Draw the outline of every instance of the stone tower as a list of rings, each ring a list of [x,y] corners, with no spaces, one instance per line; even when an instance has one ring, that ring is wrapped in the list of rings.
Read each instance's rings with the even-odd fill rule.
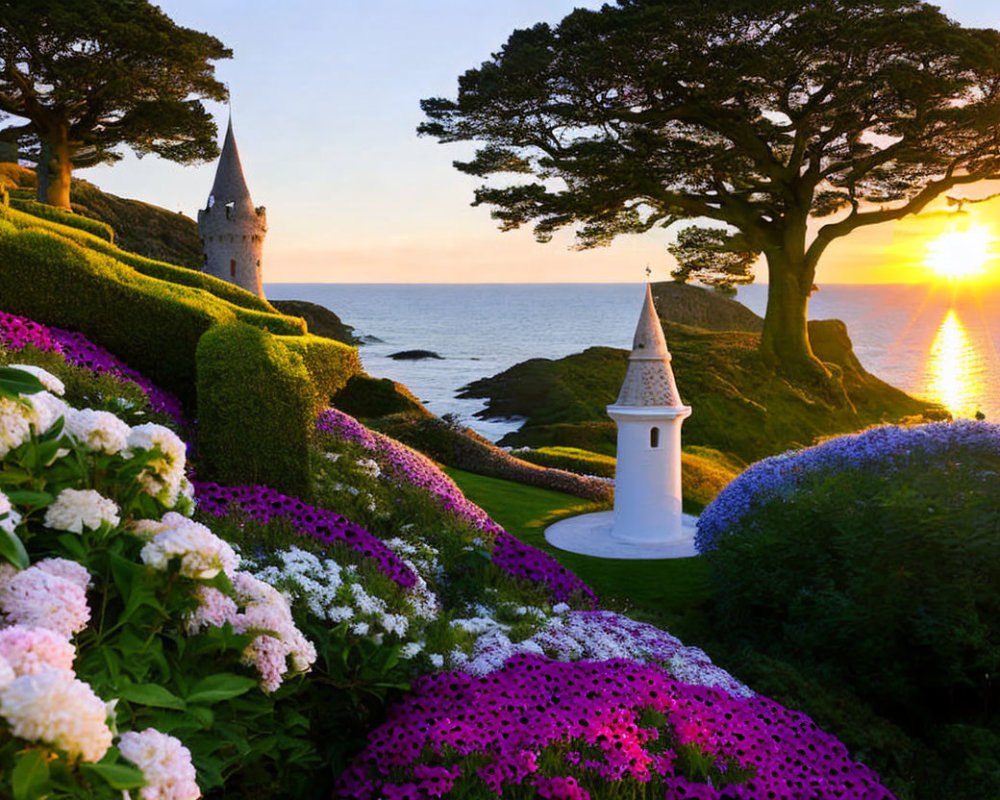
[[[264,236],[266,232],[266,213],[264,207],[254,207],[247,187],[234,137],[230,118],[214,182],[206,207],[198,212],[198,224],[204,255],[204,272],[233,283],[263,298],[261,275],[261,261]]]
[[[670,364],[671,358],[653,301],[651,289],[647,283],[645,300],[636,330],[626,376],[616,403],[607,407],[607,412],[617,425],[617,460],[612,537],[619,540],[652,545],[678,542],[686,536],[683,529],[681,483],[681,427],[683,420],[691,414],[691,408],[681,403]]]

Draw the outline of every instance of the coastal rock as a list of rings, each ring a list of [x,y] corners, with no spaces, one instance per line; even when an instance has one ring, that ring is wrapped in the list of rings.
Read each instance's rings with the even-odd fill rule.
[[[354,328],[343,323],[337,315],[325,307],[311,302],[299,300],[271,300],[270,304],[284,314],[301,317],[305,319],[310,333],[329,338],[351,345],[356,345],[362,342],[354,335]]]
[[[388,357],[395,360],[412,360],[435,359],[443,360],[443,357],[433,351],[416,349],[412,350],[400,351],[389,355]]]

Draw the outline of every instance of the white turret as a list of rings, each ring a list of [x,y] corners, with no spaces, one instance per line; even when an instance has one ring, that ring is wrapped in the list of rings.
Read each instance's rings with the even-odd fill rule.
[[[617,459],[612,537],[619,540],[650,545],[675,543],[683,540],[681,473],[681,427],[683,420],[691,414],[691,408],[681,403],[670,364],[671,358],[653,301],[650,287],[647,283],[645,300],[636,330],[626,376],[616,403],[607,407],[607,412],[617,425]]]

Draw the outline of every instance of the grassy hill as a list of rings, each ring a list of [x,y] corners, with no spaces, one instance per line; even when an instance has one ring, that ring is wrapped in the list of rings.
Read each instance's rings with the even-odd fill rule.
[[[709,331],[661,320],[673,358],[672,363],[683,401],[693,407],[693,414],[684,424],[684,443],[712,448],[733,455],[747,463],[792,448],[811,444],[819,439],[909,417],[940,418],[948,414],[940,407],[912,397],[867,372],[854,355],[845,325],[837,320],[810,321],[809,330],[815,352],[840,379],[844,396],[821,397],[778,376],[764,364],[757,350],[759,333],[736,331]],[[615,401],[627,368],[628,351],[604,347],[596,347],[558,360],[530,359],[501,373],[469,384],[459,396],[488,399],[482,417],[525,416],[523,428],[501,439],[501,444],[516,446],[570,446],[613,455],[616,431],[604,408]]]

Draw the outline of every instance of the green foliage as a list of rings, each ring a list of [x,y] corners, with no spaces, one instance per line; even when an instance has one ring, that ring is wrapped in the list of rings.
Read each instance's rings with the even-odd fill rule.
[[[373,427],[401,441],[440,462],[456,468],[524,484],[570,493],[589,500],[609,501],[613,490],[607,482],[557,469],[553,469],[522,461],[471,430],[432,416],[415,416],[393,415],[371,423]]]
[[[984,771],[984,753],[995,753],[998,721],[992,707],[993,677],[1000,668],[1000,564],[994,544],[1000,529],[1000,497],[995,490],[995,477],[1000,471],[1000,457],[981,448],[956,446],[938,463],[930,463],[925,453],[895,454],[891,466],[805,472],[798,487],[765,502],[741,518],[708,557],[717,594],[713,622],[729,639],[744,641],[757,650],[845,686],[909,734],[942,750],[946,739],[953,758],[949,773],[976,771],[985,787],[997,779]],[[955,797],[983,797],[978,793],[959,794],[958,781],[948,780]],[[927,797],[942,796],[940,782],[930,782]]]
[[[604,477],[613,478],[615,474],[615,458],[607,455],[572,447],[542,447],[537,449],[524,448],[514,451],[514,455],[519,459],[544,466],[567,470],[583,474],[599,475]]]
[[[200,451],[208,472],[224,483],[261,483],[291,494],[307,497],[311,496],[307,443],[313,425],[316,390],[301,356],[282,345],[280,340],[259,329],[239,321],[214,326],[202,336],[196,348],[198,416],[201,433]]]
[[[668,250],[678,263],[678,267],[671,272],[671,277],[677,282],[685,282],[696,276],[699,282],[726,291],[735,291],[735,285],[751,283],[754,279],[752,268],[761,252],[748,247],[745,235],[730,233],[724,229],[693,226],[679,230],[676,240],[668,246]]]
[[[12,198],[10,202],[11,207],[31,215],[56,222],[67,227],[77,228],[105,240],[110,243],[114,243],[114,231],[109,225],[93,219],[66,211],[62,209],[30,200]]]
[[[365,420],[399,414],[409,416],[426,416],[430,414],[405,386],[389,379],[379,379],[364,375],[354,375],[340,390],[333,399],[333,405],[340,410],[354,417]]]
[[[288,350],[301,358],[309,374],[314,387],[313,400],[313,412],[317,413],[331,404],[331,399],[347,384],[361,372],[361,364],[356,348],[328,338],[306,334],[298,336],[281,336],[276,339]]]

